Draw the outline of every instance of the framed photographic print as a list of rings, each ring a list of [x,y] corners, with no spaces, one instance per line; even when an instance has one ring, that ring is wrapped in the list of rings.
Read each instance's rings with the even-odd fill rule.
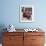
[[[34,21],[34,7],[31,5],[20,5],[20,22],[30,22]]]

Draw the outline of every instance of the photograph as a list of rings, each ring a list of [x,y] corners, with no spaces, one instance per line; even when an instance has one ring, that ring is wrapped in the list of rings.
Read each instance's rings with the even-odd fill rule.
[[[20,8],[20,22],[32,22],[33,20],[34,15],[34,11],[33,6],[29,5],[21,5]]]

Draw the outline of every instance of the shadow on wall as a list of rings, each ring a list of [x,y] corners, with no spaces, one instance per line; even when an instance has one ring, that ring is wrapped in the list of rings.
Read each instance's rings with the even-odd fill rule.
[[[2,29],[6,28],[4,24],[0,24],[0,43],[2,43],[2,38],[3,34],[1,34],[7,30],[4,30]]]

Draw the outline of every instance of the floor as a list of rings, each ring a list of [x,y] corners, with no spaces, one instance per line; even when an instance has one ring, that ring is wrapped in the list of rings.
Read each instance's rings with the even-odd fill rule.
[[[0,44],[0,46],[2,46],[2,44]]]
[[[0,44],[0,46],[2,46],[2,44]],[[46,44],[44,45],[45,46],[46,46]]]

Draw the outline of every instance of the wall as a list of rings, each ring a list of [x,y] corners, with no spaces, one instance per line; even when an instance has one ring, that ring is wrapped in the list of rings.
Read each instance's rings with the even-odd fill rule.
[[[40,27],[40,28],[44,29],[45,33],[46,31],[46,0],[0,0],[0,32],[3,26],[3,28],[10,24],[12,24],[17,28],[21,28],[21,29],[25,28],[29,28]],[[35,21],[30,23],[23,23],[19,22],[19,6],[23,4],[24,5],[26,4],[29,5],[27,4],[32,5],[34,6],[34,11]],[[40,25],[41,26],[39,26],[39,25]]]
[[[14,0],[0,0],[1,4],[1,9],[0,20],[0,24],[4,24],[6,26],[10,24],[12,24],[17,28],[27,28],[31,27],[29,28],[34,27],[38,27],[40,25],[42,27],[46,28],[46,15],[45,11],[46,13],[46,8],[45,3],[46,5],[46,0],[43,1],[41,0],[36,1],[38,0],[16,0],[18,1]],[[34,11],[35,21],[31,23],[23,23],[19,22],[19,6],[23,4],[24,6],[25,4],[28,5],[33,5],[34,7]]]

